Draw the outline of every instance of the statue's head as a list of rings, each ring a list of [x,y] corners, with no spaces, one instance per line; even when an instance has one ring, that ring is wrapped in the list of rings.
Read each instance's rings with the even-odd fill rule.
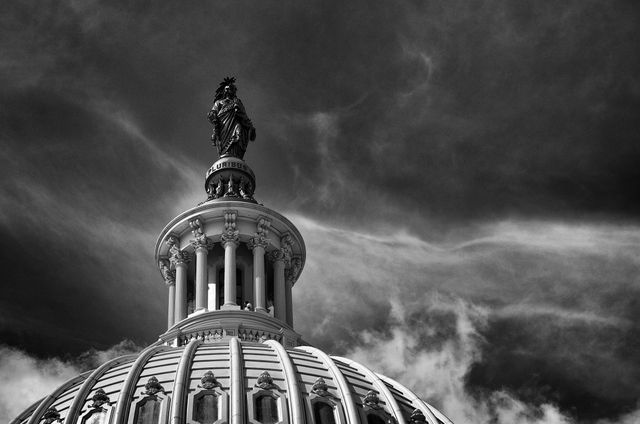
[[[231,98],[235,97],[237,89],[235,85],[235,77],[226,77],[220,84],[216,92],[215,100],[217,100],[228,97]]]

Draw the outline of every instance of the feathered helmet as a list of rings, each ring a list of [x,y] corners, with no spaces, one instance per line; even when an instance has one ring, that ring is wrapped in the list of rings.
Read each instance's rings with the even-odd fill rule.
[[[225,87],[230,86],[234,87],[235,89],[235,81],[236,81],[235,77],[226,77],[219,85],[219,86],[216,91],[215,97],[215,101],[216,100],[222,99],[224,95],[224,91]]]

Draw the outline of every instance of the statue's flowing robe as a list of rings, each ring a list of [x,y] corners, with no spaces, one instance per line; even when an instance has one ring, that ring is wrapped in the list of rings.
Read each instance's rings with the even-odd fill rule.
[[[234,98],[217,100],[209,114],[209,118],[214,126],[215,139],[213,140],[218,149],[219,156],[233,156],[242,159],[246,150],[253,126],[239,98],[235,97]]]

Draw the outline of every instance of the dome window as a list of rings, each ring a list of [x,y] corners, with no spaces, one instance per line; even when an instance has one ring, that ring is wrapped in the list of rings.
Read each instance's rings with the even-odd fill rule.
[[[227,416],[227,396],[225,392],[221,390],[222,386],[216,379],[212,371],[207,371],[200,380],[202,384],[198,385],[201,390],[190,397],[189,401],[191,405],[190,409],[191,415],[191,421],[201,424],[219,424],[227,421],[222,418]]]
[[[308,400],[313,419],[313,424],[337,424],[345,422],[341,405],[340,399],[333,395],[329,390],[329,386],[321,376],[313,384]]]
[[[155,376],[151,376],[145,386],[145,391],[141,394],[147,395],[136,403],[133,424],[164,424],[167,422],[168,408],[170,398],[165,394],[164,389]]]
[[[262,395],[255,398],[256,403],[255,408],[256,414],[256,419],[259,423],[264,424],[275,424],[279,422],[277,403],[276,399],[270,395]]]
[[[248,417],[251,424],[288,424],[286,406],[286,399],[279,386],[275,384],[273,379],[267,371],[263,371],[258,378],[252,391],[247,394]]]
[[[386,424],[390,422],[392,417],[386,412],[380,404],[380,400],[377,392],[373,390],[370,390],[363,399],[363,408],[366,419],[366,424]]]
[[[313,412],[314,420],[315,424],[336,424],[334,407],[328,403],[322,402],[315,402],[313,405]]]

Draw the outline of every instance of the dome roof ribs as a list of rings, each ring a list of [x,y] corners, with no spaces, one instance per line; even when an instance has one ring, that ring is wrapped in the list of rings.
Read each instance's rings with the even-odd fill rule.
[[[371,380],[374,387],[385,399],[386,403],[392,411],[393,415],[397,418],[398,424],[406,424],[406,422],[399,406],[389,389],[379,376],[374,372],[365,366],[347,358],[341,357],[333,357],[336,359],[345,363],[359,371]]]
[[[129,361],[133,362],[137,356],[136,354],[132,354],[112,359],[108,361],[93,371],[83,383],[75,395],[72,403],[69,408],[69,412],[64,420],[64,424],[75,424],[84,404],[86,401],[90,392],[101,377],[113,367]]]
[[[188,394],[189,386],[189,375],[196,349],[203,342],[198,339],[194,339],[185,347],[178,364],[173,391],[171,414],[172,417],[170,421],[173,424],[184,423],[185,411],[186,406],[184,400]]]
[[[424,417],[428,419],[429,424],[439,424],[440,422],[437,418],[432,412],[430,408],[414,393],[410,390],[404,386],[397,383],[391,380],[387,377],[383,375],[379,374],[377,375],[385,382],[392,385],[395,389],[399,391],[407,398],[411,401],[412,405],[420,407],[420,411],[426,416]]]
[[[45,413],[61,395],[69,389],[80,384],[80,383],[86,379],[90,372],[86,372],[69,380],[60,386],[53,392],[42,400],[26,424],[36,424],[41,421]]]
[[[327,367],[329,372],[336,383],[341,394],[344,398],[342,403],[346,406],[347,422],[352,423],[359,423],[359,414],[355,407],[355,400],[347,382],[338,367],[330,356],[318,349],[310,346],[301,346],[297,348],[313,355],[314,355],[324,363]]]
[[[429,409],[437,418],[441,423],[446,424],[453,424],[453,422],[447,417],[442,413],[434,407],[428,403],[424,401],[421,400],[419,401],[426,405]]]
[[[125,424],[127,419],[128,414],[135,388],[144,367],[151,357],[160,352],[173,349],[171,347],[162,345],[158,346],[153,345],[142,351],[130,369],[123,383],[120,396],[117,402],[115,412],[115,416],[112,422],[115,424]]]
[[[287,387],[287,396],[289,399],[291,418],[291,423],[305,423],[305,416],[300,395],[300,388],[298,384],[298,379],[291,359],[282,345],[276,341],[270,340],[263,342],[273,349],[278,357],[283,367],[283,372]]]
[[[230,424],[243,424],[243,408],[244,376],[242,366],[242,353],[239,341],[237,337],[232,337],[229,341],[230,363],[231,361],[230,371],[231,401]]]

